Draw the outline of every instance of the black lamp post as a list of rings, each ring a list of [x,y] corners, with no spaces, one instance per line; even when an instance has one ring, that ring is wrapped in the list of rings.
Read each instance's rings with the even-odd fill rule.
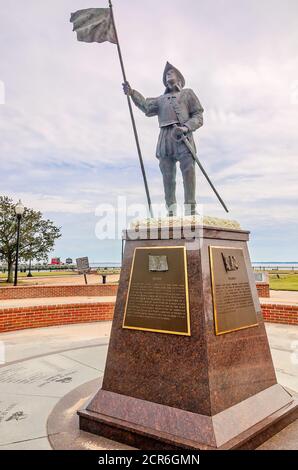
[[[20,226],[21,220],[21,219],[24,212],[24,207],[20,199],[19,201],[15,207],[15,211],[17,218],[17,243],[16,252],[15,267],[14,286],[17,286],[18,266],[19,250]]]

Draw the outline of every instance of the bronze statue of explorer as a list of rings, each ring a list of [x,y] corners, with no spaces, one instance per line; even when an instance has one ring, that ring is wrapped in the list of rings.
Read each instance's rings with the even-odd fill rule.
[[[125,94],[130,95],[135,105],[149,117],[158,116],[160,131],[156,152],[163,179],[166,205],[169,216],[176,215],[176,163],[179,162],[183,178],[184,192],[185,215],[194,215],[196,212],[196,200],[195,196],[196,188],[196,183],[195,162],[189,150],[183,141],[174,137],[179,133],[184,133],[187,137],[194,150],[195,150],[195,144],[192,133],[203,125],[203,114],[204,110],[192,89],[184,88],[185,80],[180,71],[167,61],[163,76],[163,82],[166,88],[164,94],[156,98],[145,98],[137,91],[131,88],[128,82],[124,83],[123,87]]]

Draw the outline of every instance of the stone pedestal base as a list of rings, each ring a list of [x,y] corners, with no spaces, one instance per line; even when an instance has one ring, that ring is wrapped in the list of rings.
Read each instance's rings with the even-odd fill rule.
[[[151,403],[101,390],[96,396],[96,403],[91,404],[97,412],[87,410],[79,411],[80,421],[80,429],[95,434],[145,450],[167,450],[190,449],[209,450],[254,449],[298,418],[298,405],[280,385],[276,385],[251,398],[212,417],[186,412],[161,405],[156,405]],[[134,421],[127,421],[128,417]],[[104,414],[99,412],[103,410]]]
[[[81,429],[143,449],[220,449],[255,448],[298,417],[298,406],[293,397],[277,383],[247,248],[248,232],[235,228],[204,227],[195,234],[200,238],[185,237],[182,232],[179,238],[172,227],[166,239],[160,230],[150,240],[148,229],[140,229],[137,241],[134,233],[127,231],[124,257],[102,389],[95,396],[85,410],[79,412]],[[178,247],[186,247],[187,274],[190,321],[190,336],[122,328],[135,248]],[[220,335],[215,325],[210,266],[210,246],[234,249],[242,249],[256,316],[256,324]],[[228,269],[236,269],[236,260],[226,260]]]

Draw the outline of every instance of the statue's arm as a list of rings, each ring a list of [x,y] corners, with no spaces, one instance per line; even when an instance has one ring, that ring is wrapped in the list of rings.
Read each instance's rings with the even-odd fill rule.
[[[130,95],[134,103],[141,111],[145,113],[145,115],[149,117],[158,115],[158,99],[156,98],[144,98],[142,94],[137,91],[133,89],[131,91],[131,95]]]
[[[203,125],[203,114],[204,110],[198,98],[192,90],[188,90],[189,96],[188,95],[189,112],[190,116],[189,120],[184,123],[184,124],[189,130],[193,132],[199,128]]]
[[[125,82],[124,84],[123,82],[123,89],[125,94],[131,97],[134,103],[141,111],[145,113],[145,115],[149,117],[154,116],[158,114],[158,98],[144,98],[142,94],[135,90],[131,88],[129,83]]]

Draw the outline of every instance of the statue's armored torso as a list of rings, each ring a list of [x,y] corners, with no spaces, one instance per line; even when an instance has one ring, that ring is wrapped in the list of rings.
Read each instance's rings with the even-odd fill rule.
[[[145,99],[140,93],[135,90],[132,93],[132,98],[137,107],[143,111],[148,116],[158,116],[159,124],[161,131],[158,141],[157,150],[156,154],[159,159],[167,156],[174,156],[179,157],[179,155],[184,154],[188,152],[184,144],[175,142],[172,137],[172,126],[175,124],[186,126],[189,130],[188,137],[194,146],[192,132],[196,130],[203,125],[203,109],[195,93],[190,89],[183,89],[180,91],[168,92],[156,98],[149,98]]]
[[[158,117],[160,127],[164,127],[176,123],[182,124],[188,127],[190,131],[194,131],[203,125],[203,109],[195,93],[190,89],[183,89],[180,91],[168,92],[156,98],[149,98],[145,99],[140,93],[135,90],[132,91],[132,98],[137,107],[143,111],[149,117],[157,115]]]

